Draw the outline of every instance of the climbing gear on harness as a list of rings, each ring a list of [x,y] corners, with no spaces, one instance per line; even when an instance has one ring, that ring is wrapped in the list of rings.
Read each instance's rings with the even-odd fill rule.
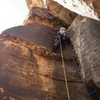
[[[60,48],[62,61],[62,65],[64,74],[65,81],[66,91],[68,100],[72,100],[70,98],[69,88],[68,87],[68,83],[67,74],[66,73],[64,60],[62,47],[61,41],[61,37],[59,35],[60,44]]]

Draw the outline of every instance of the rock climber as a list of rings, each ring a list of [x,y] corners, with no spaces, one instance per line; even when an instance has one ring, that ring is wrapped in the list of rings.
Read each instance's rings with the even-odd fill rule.
[[[65,43],[66,30],[66,28],[65,27],[61,27],[60,29],[56,34],[56,35],[53,40],[53,51],[56,52],[56,51],[60,46],[60,42],[61,40],[61,44],[64,45]]]

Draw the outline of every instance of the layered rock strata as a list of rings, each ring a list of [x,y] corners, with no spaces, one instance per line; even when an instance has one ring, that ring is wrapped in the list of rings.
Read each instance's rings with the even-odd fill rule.
[[[29,17],[24,21],[24,25],[26,25],[32,23],[38,23],[42,25],[45,25],[52,28],[57,29],[58,29],[63,26],[67,28],[69,25],[65,23],[66,22],[62,20],[58,17],[52,15],[47,9],[43,8],[34,7],[30,10],[29,15]]]
[[[50,16],[45,16],[49,13],[45,13],[44,22],[42,25],[43,20],[38,20],[36,22],[28,23],[23,26],[14,27],[10,29],[4,31],[0,37],[0,88],[0,100],[5,100],[3,99],[12,100],[62,100],[66,100],[67,98],[64,76],[61,59],[60,51],[58,49],[58,53],[53,53],[52,50],[52,41],[54,36],[57,31],[55,28],[49,26],[57,26],[58,28],[62,25],[56,18],[54,25],[47,22],[45,22],[45,17],[48,21]],[[85,86],[83,82],[80,77],[80,75],[77,69],[77,66],[73,59],[74,58],[73,53],[73,49],[71,45],[71,44],[66,47],[63,47],[64,58],[66,71],[67,73],[69,91],[71,100],[89,100],[89,97]],[[41,9],[41,12],[39,17],[43,18],[44,14],[44,9]],[[36,17],[37,17],[37,13],[31,13]],[[54,17],[50,19],[53,23],[52,19],[56,17],[51,16]],[[34,18],[32,20],[36,21],[34,19]],[[37,12],[38,14],[38,9]]]
[[[68,25],[70,25],[75,17],[77,16],[77,14],[65,8],[56,2],[52,0],[46,0],[47,4],[46,2],[47,6],[47,8],[49,12],[50,13],[56,17],[57,18],[59,18],[63,21]],[[42,2],[42,4],[38,3],[37,1],[37,0],[25,0],[27,1],[27,5],[31,12],[32,14],[32,11],[35,11],[30,9],[33,9],[35,7],[45,8],[45,5],[44,7],[41,5],[44,5],[44,0],[38,0],[40,2]]]
[[[3,91],[0,96],[1,100],[5,98],[13,98],[16,100],[29,100],[31,99],[36,100],[34,99],[41,100],[66,100],[66,93],[64,77],[61,60],[61,58],[54,54],[51,50],[51,42],[52,36],[49,32],[55,32],[55,30],[54,30],[42,25],[32,24],[34,25],[29,25],[21,27],[16,27],[5,31],[0,39],[0,56],[1,54],[0,63],[0,88],[4,90]],[[72,57],[68,56],[69,55],[67,54],[72,55],[71,47],[69,45],[69,49],[68,47],[65,55],[66,55],[65,61],[66,69],[68,77],[68,82],[70,94],[71,99],[78,100],[89,100],[88,97],[87,93],[81,79],[80,80],[79,74],[77,71],[77,67],[73,61],[72,62]],[[35,30],[38,29],[38,31]]]

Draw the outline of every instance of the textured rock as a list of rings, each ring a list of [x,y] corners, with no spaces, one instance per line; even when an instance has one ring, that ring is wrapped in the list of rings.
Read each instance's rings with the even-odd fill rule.
[[[57,2],[59,2],[60,1],[54,0],[46,0],[48,1],[44,0],[37,0],[39,1],[35,0],[26,0],[27,2],[27,4],[30,10],[31,9],[34,7],[40,7],[45,8],[45,2],[43,1],[46,1],[47,7],[50,11],[52,13],[56,16],[59,17],[64,20],[67,24],[71,24],[70,21],[71,23],[74,17],[75,19],[76,14],[72,12],[75,12],[79,14],[77,11],[78,8],[78,11],[82,12],[83,14],[81,15],[86,16],[92,18],[93,15],[95,20],[96,19],[95,15],[96,17],[97,15],[100,20],[100,9],[99,11],[100,7],[100,0],[87,0],[73,1],[75,0],[62,1],[66,6],[66,2],[68,4],[66,8],[68,9],[66,9],[62,6],[57,3]],[[69,9],[68,11],[70,3],[68,2],[72,2],[73,5],[70,6],[74,6],[71,8],[75,7],[76,11],[75,11],[73,8],[71,12]],[[86,9],[85,10],[83,13],[83,11],[80,7],[79,8],[77,3],[80,2],[81,5],[82,3],[82,8]],[[84,3],[84,2],[87,4],[86,6]],[[85,5],[87,9],[84,8]],[[89,6],[90,8],[90,9],[88,8]],[[57,1],[56,3],[55,1],[56,1]],[[94,15],[93,14],[94,12]]]
[[[93,8],[92,5],[88,4],[88,5],[82,0],[69,0],[67,1],[63,0],[61,1],[57,0],[53,0],[55,1],[62,5],[63,6],[67,9],[69,9],[69,10],[74,12],[82,16],[83,16],[94,19],[98,20],[98,17],[96,13],[95,13]]]
[[[40,23],[38,24],[49,26],[49,27],[57,29],[63,26],[67,28],[68,26],[68,24],[67,24],[62,20],[58,17],[53,16],[47,9],[35,7],[33,8],[32,8],[29,14],[29,16],[24,22],[24,24],[35,23]]]
[[[64,21],[66,22],[66,24],[70,25],[75,17],[77,16],[77,14],[65,8],[56,2],[55,2],[52,0],[48,0],[48,6],[47,4],[48,8],[48,11],[49,9],[50,13],[57,17],[58,17]]]
[[[100,20],[100,0],[84,0],[89,6],[93,8],[96,14],[98,15],[98,16]]]
[[[21,26],[9,29],[3,32],[2,36],[0,38],[0,83],[0,87],[3,91],[0,97],[1,100],[5,98],[11,98],[19,100],[28,100],[32,99],[43,100],[66,100],[66,93],[65,88],[64,77],[61,62],[61,58],[57,59],[57,55],[54,54],[51,50],[51,42],[52,36],[53,34],[48,33],[54,31],[55,33],[55,30],[45,26],[36,24],[32,24],[34,25]],[[78,100],[88,100],[88,96],[85,89],[84,85],[79,76],[79,74],[77,71],[77,66],[73,63],[75,62],[69,60],[65,58],[65,64],[67,69],[66,69],[68,77],[68,81],[71,99]],[[72,48],[68,48],[70,52],[70,56],[72,52]],[[66,55],[67,57],[67,54],[63,54]]]
[[[42,0],[26,0],[27,5],[29,9],[32,9],[32,7],[39,7],[43,8],[44,6],[44,1]]]
[[[73,12],[65,8],[59,4],[55,2],[52,0],[47,0],[47,7],[49,11],[49,13],[50,13],[57,18],[59,18],[63,21],[68,25],[70,25],[75,17],[78,15]],[[28,6],[31,10],[32,13],[32,8],[35,7],[39,7],[44,8],[46,7],[42,7],[41,4],[38,4],[37,0],[33,1],[35,0],[27,0],[27,4]],[[42,2],[42,6],[44,4],[43,1],[45,0],[39,0]],[[34,9],[33,12],[34,14]],[[36,2],[36,6],[35,4]],[[29,16],[30,16],[30,15],[29,14]]]
[[[88,86],[93,83],[94,84],[89,87],[96,87],[100,89],[100,65],[99,67],[100,63],[100,44],[99,46],[100,40],[100,22],[98,21],[97,21],[90,19],[86,19],[82,20],[79,24],[75,25],[75,22],[73,23],[69,29],[72,34],[71,35],[71,36],[76,53],[78,56],[79,61],[80,59],[81,67],[81,71],[83,78],[88,85]],[[76,21],[77,23],[77,20]]]
[[[97,14],[100,20],[100,0],[94,0],[93,3],[94,10]]]

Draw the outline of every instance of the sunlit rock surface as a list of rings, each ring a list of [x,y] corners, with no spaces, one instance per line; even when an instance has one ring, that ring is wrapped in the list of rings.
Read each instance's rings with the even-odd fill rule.
[[[58,18],[62,19],[62,21],[63,21],[68,25],[70,25],[75,17],[78,15],[73,12],[65,8],[56,2],[55,2],[52,0],[47,0],[47,4],[46,2],[47,6],[47,9],[49,12],[50,13],[54,16]],[[27,6],[31,9],[34,7],[40,7],[40,6],[40,4],[38,4],[37,1],[38,0],[34,1],[35,0],[31,1],[33,0],[27,0]],[[43,1],[45,0],[41,0],[41,1],[44,5],[44,7],[41,8],[45,8],[45,6],[44,2]],[[35,4],[33,3],[37,3],[37,5],[39,5],[39,6],[33,5]],[[30,2],[31,2],[31,3],[30,4]],[[30,8],[30,6],[31,6],[31,7]],[[31,11],[32,13],[32,10]]]
[[[71,22],[71,21],[73,18],[74,16],[75,18],[75,13],[77,13],[77,14],[87,17],[92,18],[98,20],[100,19],[98,19],[100,16],[100,10],[99,12],[100,6],[99,7],[100,3],[100,0],[38,0],[38,2],[33,0],[27,0],[27,4],[30,10],[32,7],[44,7],[44,9],[46,4],[46,8],[50,10],[51,13],[56,14],[54,15],[61,17],[59,18],[65,19],[63,20],[67,22]],[[42,4],[39,3],[41,2]],[[66,16],[61,16],[64,15]],[[74,14],[73,12],[74,12],[75,12]]]
[[[94,9],[91,5],[90,7],[90,3],[88,6],[83,0],[60,0],[62,1],[58,0],[53,0],[55,1],[62,5],[64,6],[62,7],[64,7],[74,12],[75,12],[80,15],[94,19],[98,20],[98,16],[95,14]],[[91,0],[91,2],[92,2],[92,1]]]
[[[52,0],[48,0],[47,6],[50,13],[55,16],[58,17],[63,20],[66,24],[70,25],[74,19],[77,15],[77,14],[73,12],[68,9],[65,8],[56,2],[55,2]]]
[[[88,5],[91,7],[92,7],[93,10],[94,8],[95,15],[96,13],[100,20],[100,0],[84,0],[87,4]]]
[[[39,7],[43,8],[44,6],[44,1],[42,0],[26,0],[27,5],[30,10],[32,7]]]
[[[100,0],[52,0],[55,1],[62,5],[66,8],[77,13],[78,14],[82,15],[83,16],[95,19],[99,20],[97,19],[99,18],[100,20]]]

